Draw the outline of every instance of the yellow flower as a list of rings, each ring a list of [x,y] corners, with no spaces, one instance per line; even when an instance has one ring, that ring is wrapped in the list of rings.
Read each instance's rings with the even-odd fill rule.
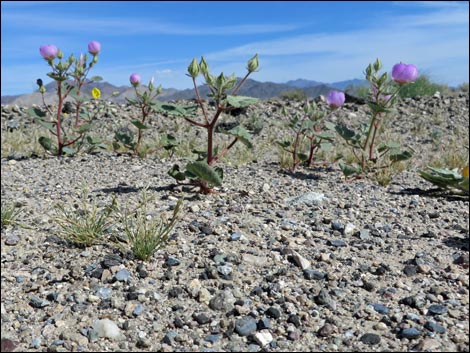
[[[94,87],[91,92],[93,98],[95,99],[99,99],[101,96],[101,92],[98,88]]]
[[[461,172],[461,173],[465,178],[469,178],[469,165],[468,165],[462,169]]]

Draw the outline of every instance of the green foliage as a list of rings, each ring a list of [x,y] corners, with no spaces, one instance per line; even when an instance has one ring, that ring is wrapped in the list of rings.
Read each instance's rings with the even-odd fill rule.
[[[449,92],[449,86],[432,82],[427,75],[424,74],[419,76],[413,84],[407,85],[400,90],[399,95],[402,98],[422,96],[433,96],[436,92],[445,93]]]
[[[442,189],[447,190],[452,193],[456,194],[460,194],[469,195],[469,186],[468,169],[467,165],[466,177],[464,172],[460,173],[457,168],[452,170],[445,168],[441,168],[427,167],[427,170],[421,170],[417,172],[421,177]]]
[[[16,219],[20,212],[13,204],[7,204],[2,201],[1,204],[1,227],[2,229],[8,225],[14,224],[16,223]]]
[[[316,155],[320,152],[327,152],[333,149],[332,143],[335,136],[334,132],[336,125],[326,120],[337,110],[333,109],[327,114],[319,112],[314,101],[310,103],[307,101],[303,109],[303,115],[299,114],[295,114],[288,119],[286,126],[293,132],[294,136],[293,141],[285,140],[278,140],[277,143],[283,150],[291,155],[289,168],[294,171],[297,166],[303,163],[307,166],[311,166]],[[286,159],[281,154],[281,165],[285,165]],[[284,115],[287,115],[287,110],[283,109]],[[304,140],[309,142],[304,144]]]
[[[303,90],[299,89],[295,89],[293,90],[285,91],[280,94],[280,97],[285,100],[294,101],[294,100],[301,101],[305,101],[307,100],[307,96],[305,92]]]
[[[87,204],[88,196],[87,188],[85,186],[82,188],[81,201],[81,207],[77,205],[77,209],[70,209],[60,204],[56,205],[57,213],[56,222],[60,228],[59,235],[66,240],[80,246],[90,246],[96,244],[104,243],[104,236],[113,223],[111,216],[117,209],[116,199],[114,198],[111,204],[101,209],[99,209],[95,202],[90,205]]]
[[[381,185],[385,185],[389,183],[393,173],[399,169],[393,166],[399,163],[408,160],[412,157],[413,151],[409,149],[402,148],[400,144],[394,141],[379,141],[383,131],[383,124],[387,114],[391,112],[391,108],[398,94],[408,87],[416,83],[397,86],[394,82],[390,80],[387,72],[380,74],[379,72],[382,68],[382,64],[378,58],[374,63],[369,64],[365,70],[366,78],[369,82],[370,86],[367,98],[367,103],[371,111],[371,118],[368,124],[362,123],[358,130],[353,130],[343,125],[338,125],[334,128],[338,134],[352,150],[353,161],[341,162],[340,167],[345,177],[370,177],[375,180]]]
[[[124,228],[127,239],[127,244],[135,256],[139,259],[146,261],[150,260],[155,252],[163,248],[168,242],[170,233],[179,217],[180,212],[182,208],[182,199],[179,200],[173,211],[172,217],[168,222],[162,218],[158,219],[148,218],[147,211],[148,200],[146,191],[145,189],[139,206],[132,214],[127,212],[123,218]]]
[[[227,76],[221,73],[217,76],[210,73],[208,64],[202,56],[199,63],[194,58],[188,67],[188,76],[192,78],[198,105],[201,111],[203,119],[197,119],[196,112],[193,106],[183,106],[175,104],[160,104],[159,110],[170,115],[181,117],[192,125],[205,129],[207,133],[207,144],[205,150],[195,149],[191,151],[198,156],[196,162],[187,164],[186,171],[181,171],[178,165],[174,165],[168,173],[179,182],[189,179],[191,184],[200,186],[201,192],[208,193],[212,191],[212,187],[221,185],[223,173],[222,168],[213,168],[212,165],[219,161],[239,140],[248,148],[253,148],[250,141],[251,135],[246,129],[239,125],[229,130],[219,129],[221,133],[233,137],[232,141],[223,148],[216,147],[214,141],[217,123],[223,114],[236,109],[245,108],[257,102],[256,98],[241,96],[237,96],[238,91],[250,74],[258,69],[258,57],[256,55],[248,61],[247,67],[248,71],[244,78],[239,81],[234,74]],[[202,100],[197,86],[196,79],[199,75],[203,75],[206,84],[210,91],[208,95],[216,109],[215,113],[211,116]],[[207,160],[202,163],[202,159]]]

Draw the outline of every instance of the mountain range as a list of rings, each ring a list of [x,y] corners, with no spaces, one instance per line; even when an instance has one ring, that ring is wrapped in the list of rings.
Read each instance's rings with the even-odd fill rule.
[[[288,91],[299,90],[303,91],[307,97],[314,98],[320,95],[326,95],[331,89],[344,90],[348,87],[367,85],[367,81],[357,79],[328,83],[324,83],[312,80],[298,79],[289,81],[285,83],[263,82],[248,79],[239,91],[239,95],[254,97],[262,99],[277,97]],[[96,82],[84,86],[84,92],[90,95],[91,89],[97,87],[101,92],[101,98],[107,100],[117,103],[125,103],[127,98],[131,98],[135,97],[134,88],[129,86],[115,86],[107,82]],[[35,92],[29,94],[9,96],[1,96],[1,104],[15,104],[21,106],[29,106],[33,104],[42,105],[42,98],[40,92]],[[193,89],[189,89],[179,90],[170,88],[168,89],[163,89],[158,99],[162,101],[166,101],[186,99],[192,99],[196,97]],[[43,97],[47,103],[57,103],[57,98],[55,91],[56,85],[54,81],[45,86],[47,90]],[[198,87],[202,98],[206,98],[209,90],[205,84]]]

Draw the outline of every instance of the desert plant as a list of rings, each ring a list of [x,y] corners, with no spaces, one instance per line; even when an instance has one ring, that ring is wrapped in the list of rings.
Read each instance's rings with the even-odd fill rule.
[[[89,145],[88,149],[105,148],[100,139],[91,137],[88,133],[91,131],[94,114],[87,113],[81,107],[85,97],[81,95],[81,90],[84,84],[89,81],[87,76],[92,67],[98,62],[98,55],[101,50],[101,44],[95,40],[88,44],[88,51],[94,57],[87,65],[88,55],[82,55],[76,60],[72,53],[67,60],[63,61],[63,53],[54,45],[45,45],[40,47],[40,54],[45,59],[52,70],[47,75],[57,82],[58,110],[54,113],[44,101],[45,86],[42,85],[42,80],[38,79],[39,90],[43,96],[44,109],[32,108],[27,112],[35,118],[38,123],[48,129],[57,139],[56,146],[48,136],[40,136],[39,142],[46,152],[54,155],[71,154],[77,153],[85,144]],[[74,99],[76,108],[74,121],[68,120],[69,109],[66,105],[66,99],[70,96]],[[100,92],[96,87],[91,93],[95,99],[99,98]],[[95,76],[90,81],[99,81],[102,77]],[[59,62],[53,62],[57,58]]]
[[[354,131],[343,125],[336,125],[335,129],[351,149],[355,157],[355,163],[351,164],[339,163],[341,169],[346,177],[353,176],[357,177],[373,175],[377,176],[381,169],[394,170],[390,168],[393,164],[410,159],[412,156],[412,150],[402,149],[400,143],[395,141],[386,141],[378,143],[380,139],[384,120],[401,89],[406,85],[415,81],[418,76],[418,70],[414,65],[401,63],[395,65],[392,70],[392,82],[388,77],[388,73],[378,74],[382,67],[381,61],[377,59],[373,64],[369,64],[366,70],[366,78],[370,83],[370,90],[369,94],[368,105],[371,111],[371,117],[370,122],[361,124],[359,131]],[[388,156],[388,162],[382,161]]]
[[[278,145],[287,152],[292,155],[290,169],[293,172],[297,166],[302,163],[309,167],[312,165],[315,156],[320,150],[329,151],[333,148],[332,142],[334,138],[335,125],[327,120],[335,110],[343,105],[345,101],[345,96],[343,92],[336,91],[332,91],[327,94],[326,100],[331,110],[328,114],[319,111],[314,101],[309,104],[308,100],[304,106],[304,112],[303,116],[295,114],[290,118],[287,126],[293,131],[294,135],[293,141],[288,140],[278,141]],[[308,140],[308,153],[302,153],[303,139]],[[288,115],[284,107],[283,115]]]
[[[428,76],[423,74],[416,79],[412,85],[408,85],[401,87],[398,95],[402,98],[405,98],[421,96],[433,96],[436,92],[445,93],[449,91],[449,87],[448,86],[432,82]]]
[[[200,187],[200,192],[207,193],[213,192],[213,186],[221,186],[223,177],[223,170],[219,167],[213,167],[214,164],[221,160],[238,141],[242,142],[247,148],[253,148],[250,141],[251,135],[243,126],[239,125],[229,130],[220,129],[219,132],[230,136],[233,140],[222,149],[216,148],[214,139],[216,126],[223,113],[239,108],[245,108],[258,100],[250,97],[235,96],[251,73],[255,72],[258,67],[258,56],[256,55],[248,61],[247,74],[239,82],[234,74],[226,76],[222,73],[216,77],[209,72],[209,66],[203,57],[199,63],[194,58],[188,67],[188,74],[192,79],[196,96],[197,106],[181,106],[173,104],[161,104],[160,109],[170,114],[182,117],[192,125],[205,129],[207,133],[207,144],[205,150],[192,150],[197,156],[196,161],[190,161],[182,171],[176,163],[168,173],[179,182],[189,179],[189,184]],[[201,73],[210,91],[209,97],[211,98],[216,109],[215,113],[211,116],[204,105],[197,86],[196,79]],[[198,107],[202,111],[203,121],[196,120],[193,116]]]
[[[104,237],[108,229],[112,226],[114,222],[111,216],[117,209],[117,201],[114,197],[111,204],[99,209],[96,203],[88,204],[88,190],[86,185],[82,185],[81,205],[76,205],[75,209],[67,208],[61,204],[56,205],[57,216],[54,218],[59,227],[59,235],[66,240],[80,246],[88,246],[96,244],[101,244],[105,241]]]
[[[174,226],[179,216],[182,206],[183,199],[179,200],[174,208],[172,218],[167,222],[163,218],[157,219],[149,219],[147,213],[148,198],[146,189],[142,194],[142,200],[139,204],[139,207],[132,213],[126,211],[122,219],[126,236],[126,242],[135,256],[144,261],[148,261],[153,255],[157,251],[163,248],[168,242],[170,233]]]
[[[460,194],[469,195],[469,165],[460,170],[460,172],[458,168],[453,169],[443,168],[427,167],[427,169],[418,171],[418,173],[421,177],[435,185],[440,188],[448,191],[454,194]]]
[[[2,230],[7,225],[15,224],[16,223],[16,219],[20,212],[13,204],[8,204],[2,201],[1,206],[1,226]]]

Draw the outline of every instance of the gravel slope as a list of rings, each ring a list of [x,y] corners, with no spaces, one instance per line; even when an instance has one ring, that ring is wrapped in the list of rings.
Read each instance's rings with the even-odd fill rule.
[[[434,192],[432,186],[412,171],[402,173],[387,187],[379,187],[367,180],[343,181],[339,167],[300,169],[294,174],[279,170],[276,156],[267,154],[241,167],[225,166],[224,184],[216,194],[200,195],[180,186],[171,189],[174,180],[166,174],[171,162],[152,157],[141,159],[107,153],[66,158],[1,159],[2,201],[14,202],[22,209],[17,221],[30,227],[8,226],[1,232],[1,308],[2,350],[31,351],[410,351],[469,351],[469,223],[468,198],[451,197]],[[76,247],[59,239],[54,205],[79,205],[82,179],[87,183],[91,200],[102,206],[109,204],[114,196],[122,206],[137,205],[146,186],[154,200],[149,204],[148,217],[168,216],[180,197],[184,198],[182,219],[176,224],[168,246],[156,254],[152,261],[144,263],[110,243],[86,248]],[[455,114],[440,98],[434,106],[454,117],[448,131],[468,127],[468,95],[454,99],[463,99]],[[409,112],[423,102],[413,101],[400,128],[405,129],[410,120],[419,119]],[[365,108],[351,105],[347,113],[360,114]],[[122,235],[120,225],[110,228],[110,234]],[[405,135],[407,139],[421,146],[418,136]],[[265,112],[276,111],[273,105],[266,103]]]

